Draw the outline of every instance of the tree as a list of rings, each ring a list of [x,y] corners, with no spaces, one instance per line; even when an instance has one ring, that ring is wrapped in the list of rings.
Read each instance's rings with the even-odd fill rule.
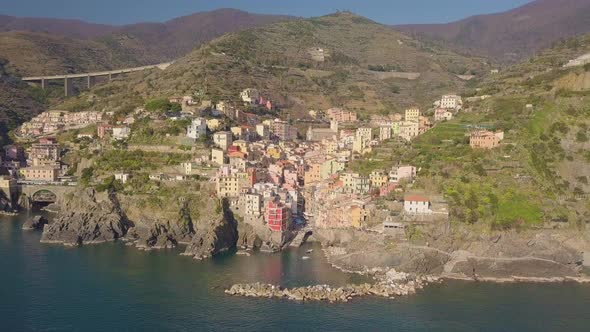
[[[94,174],[94,168],[92,167],[88,167],[90,168],[84,168],[82,171],[80,181],[82,185],[87,186],[90,182]]]
[[[182,109],[180,104],[176,103],[172,103],[168,100],[164,98],[155,98],[157,99],[152,99],[148,101],[145,105],[145,109],[150,112],[159,112],[161,113],[169,111],[179,112]]]

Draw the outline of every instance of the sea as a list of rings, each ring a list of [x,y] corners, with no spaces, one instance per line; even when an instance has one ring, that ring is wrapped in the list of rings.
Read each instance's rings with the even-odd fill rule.
[[[275,254],[257,253],[247,256],[231,252],[209,260],[197,261],[179,254],[183,249],[144,252],[116,243],[71,248],[39,243],[41,232],[21,230],[22,223],[32,215],[22,214],[14,217],[0,216],[0,331],[521,331],[590,331],[590,285],[572,284],[499,284],[451,281],[429,286],[413,296],[388,299],[369,297],[353,299],[350,303],[300,303],[274,299],[244,298],[227,296],[223,291],[234,283],[263,282],[288,287],[321,284],[339,285],[366,281],[366,277],[341,272],[327,264],[320,247],[312,244]]]

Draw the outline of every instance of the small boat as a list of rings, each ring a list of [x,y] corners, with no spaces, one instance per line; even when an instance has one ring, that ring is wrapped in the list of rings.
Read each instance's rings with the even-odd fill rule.
[[[303,256],[302,258],[303,260],[307,260],[311,258],[308,256]]]
[[[313,252],[313,249],[310,249],[305,252],[308,254],[309,254]]]

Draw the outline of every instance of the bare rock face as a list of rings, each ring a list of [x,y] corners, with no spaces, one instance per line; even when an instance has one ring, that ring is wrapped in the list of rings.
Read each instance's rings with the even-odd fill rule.
[[[126,235],[126,240],[133,241],[138,248],[143,249],[163,249],[174,248],[181,243],[190,243],[195,233],[192,222],[176,221],[171,222],[159,220],[142,220],[141,224],[136,222],[136,226],[131,228]]]
[[[63,208],[53,222],[44,227],[41,242],[46,243],[62,243],[65,245],[76,245],[102,243],[115,240],[125,235],[130,226],[128,221],[120,207],[116,196],[102,193],[97,193],[94,189],[88,188],[78,192],[69,200],[65,204]]]
[[[237,230],[238,234],[237,247],[242,248],[248,249],[248,248],[252,249],[256,249],[261,247],[263,242],[254,228],[250,225],[241,221],[238,225]]]
[[[192,240],[187,247],[183,255],[191,256],[197,259],[202,259],[211,257],[215,255],[233,248],[235,248],[238,238],[237,225],[233,221],[223,218],[213,222],[207,227],[196,230],[196,234],[194,235]]]
[[[23,225],[22,228],[24,230],[41,230],[48,222],[48,220],[43,216],[34,216],[26,221]]]

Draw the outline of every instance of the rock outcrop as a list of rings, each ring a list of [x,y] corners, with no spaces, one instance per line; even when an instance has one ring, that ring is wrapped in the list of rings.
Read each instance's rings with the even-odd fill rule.
[[[439,278],[429,277],[416,277],[411,275],[390,270],[383,276],[379,282],[372,284],[367,283],[355,285],[351,284],[341,287],[334,287],[326,285],[318,285],[293,288],[289,289],[274,285],[257,283],[251,284],[236,284],[225,290],[225,293],[234,296],[270,298],[280,298],[295,301],[327,301],[332,303],[337,302],[347,302],[356,297],[369,296],[375,296],[389,298],[394,298],[398,296],[405,296],[415,294],[417,290],[421,289],[429,283],[438,282]]]
[[[180,209],[180,220],[167,221],[158,219],[146,218],[140,221],[136,221],[134,226],[128,232],[125,240],[132,241],[139,249],[167,249],[176,247],[179,244],[187,244],[191,242],[195,232],[193,223],[189,215],[184,214],[184,209]]]
[[[238,248],[249,249],[256,249],[262,246],[263,241],[252,225],[248,224],[244,222],[239,222],[237,228],[238,235],[238,239],[236,245]]]
[[[237,225],[233,222],[224,218],[213,221],[209,226],[209,227],[197,229],[196,232],[191,241],[182,255],[191,256],[196,259],[201,259],[208,258],[225,251],[235,248],[238,238]]]
[[[76,245],[102,243],[115,240],[124,236],[131,225],[121,209],[115,194],[97,193],[94,189],[88,188],[76,192],[65,204],[53,222],[45,226],[42,235],[41,242],[46,243],[61,243],[65,245]]]
[[[23,230],[42,230],[43,228],[48,222],[47,218],[43,216],[35,216],[25,221],[25,222],[22,227]]]

